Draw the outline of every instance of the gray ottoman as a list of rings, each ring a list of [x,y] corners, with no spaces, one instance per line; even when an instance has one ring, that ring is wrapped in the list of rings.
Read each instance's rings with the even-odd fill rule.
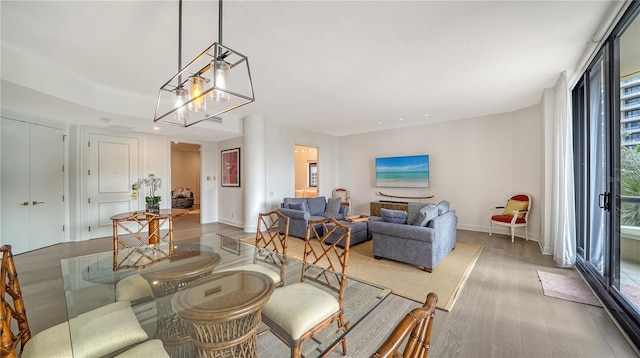
[[[351,228],[351,231],[350,246],[352,246],[366,241],[371,238],[368,234],[368,221],[359,222],[355,222],[339,221],[343,225]],[[335,233],[325,240],[325,243],[329,244],[333,244],[342,232],[338,233]],[[344,247],[344,242],[340,242],[335,246]],[[328,229],[332,229],[334,225],[329,223],[327,226]]]

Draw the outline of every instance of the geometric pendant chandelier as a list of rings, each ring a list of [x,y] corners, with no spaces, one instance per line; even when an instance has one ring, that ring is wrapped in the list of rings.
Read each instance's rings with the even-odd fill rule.
[[[221,121],[220,115],[255,101],[248,61],[247,57],[227,47],[222,44],[222,0],[219,0],[219,39],[183,68],[181,63],[182,41],[182,0],[179,0],[178,73],[161,86],[159,91],[154,120],[156,122],[186,127],[206,120]]]

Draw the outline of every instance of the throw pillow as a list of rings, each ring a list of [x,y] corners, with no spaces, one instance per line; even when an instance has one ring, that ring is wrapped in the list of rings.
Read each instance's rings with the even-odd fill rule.
[[[439,215],[439,211],[437,206],[433,204],[429,204],[422,208],[414,217],[410,225],[419,226],[426,226],[429,221],[435,218]]]
[[[438,211],[438,215],[441,215],[447,213],[450,209],[450,204],[448,201],[442,200],[437,205]]]
[[[389,222],[393,223],[406,224],[407,222],[407,212],[398,210],[394,210],[382,208],[380,210],[384,222]]]
[[[528,207],[528,201],[521,201],[510,199],[509,199],[506,207],[505,208],[503,215],[513,216],[513,211],[518,210],[526,210]],[[520,213],[518,216],[520,218],[524,217],[524,213]]]
[[[299,202],[301,203],[289,203],[289,208],[291,209],[298,210],[307,211],[306,208],[306,204],[303,202]]]
[[[339,213],[341,201],[341,198],[329,198],[327,204],[325,211],[327,213],[332,213],[336,214]]]

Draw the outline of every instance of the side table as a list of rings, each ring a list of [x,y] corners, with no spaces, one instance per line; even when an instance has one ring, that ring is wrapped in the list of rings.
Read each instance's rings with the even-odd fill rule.
[[[274,291],[275,285],[273,280],[265,274],[253,271],[234,270],[215,273],[195,281],[174,295],[172,299],[173,309],[178,316],[185,321],[189,329],[189,333],[196,348],[198,357],[257,357],[257,342],[256,331],[261,321],[262,308]]]

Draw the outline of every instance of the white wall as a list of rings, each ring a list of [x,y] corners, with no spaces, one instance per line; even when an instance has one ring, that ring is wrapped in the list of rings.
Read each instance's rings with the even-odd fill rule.
[[[341,137],[339,141],[340,153],[346,154],[338,157],[339,185],[350,190],[352,204],[356,214],[369,214],[369,202],[382,199],[375,193],[380,192],[407,196],[436,195],[429,202],[448,200],[457,212],[460,230],[489,231],[489,207],[505,204],[508,197],[516,193],[529,193],[532,197],[532,211],[530,218],[529,236],[535,240],[541,237],[541,205],[543,182],[543,125],[540,104],[513,112],[438,123],[421,126]],[[430,154],[430,189],[409,188],[376,188],[374,162],[376,157],[384,157],[417,154]]]

